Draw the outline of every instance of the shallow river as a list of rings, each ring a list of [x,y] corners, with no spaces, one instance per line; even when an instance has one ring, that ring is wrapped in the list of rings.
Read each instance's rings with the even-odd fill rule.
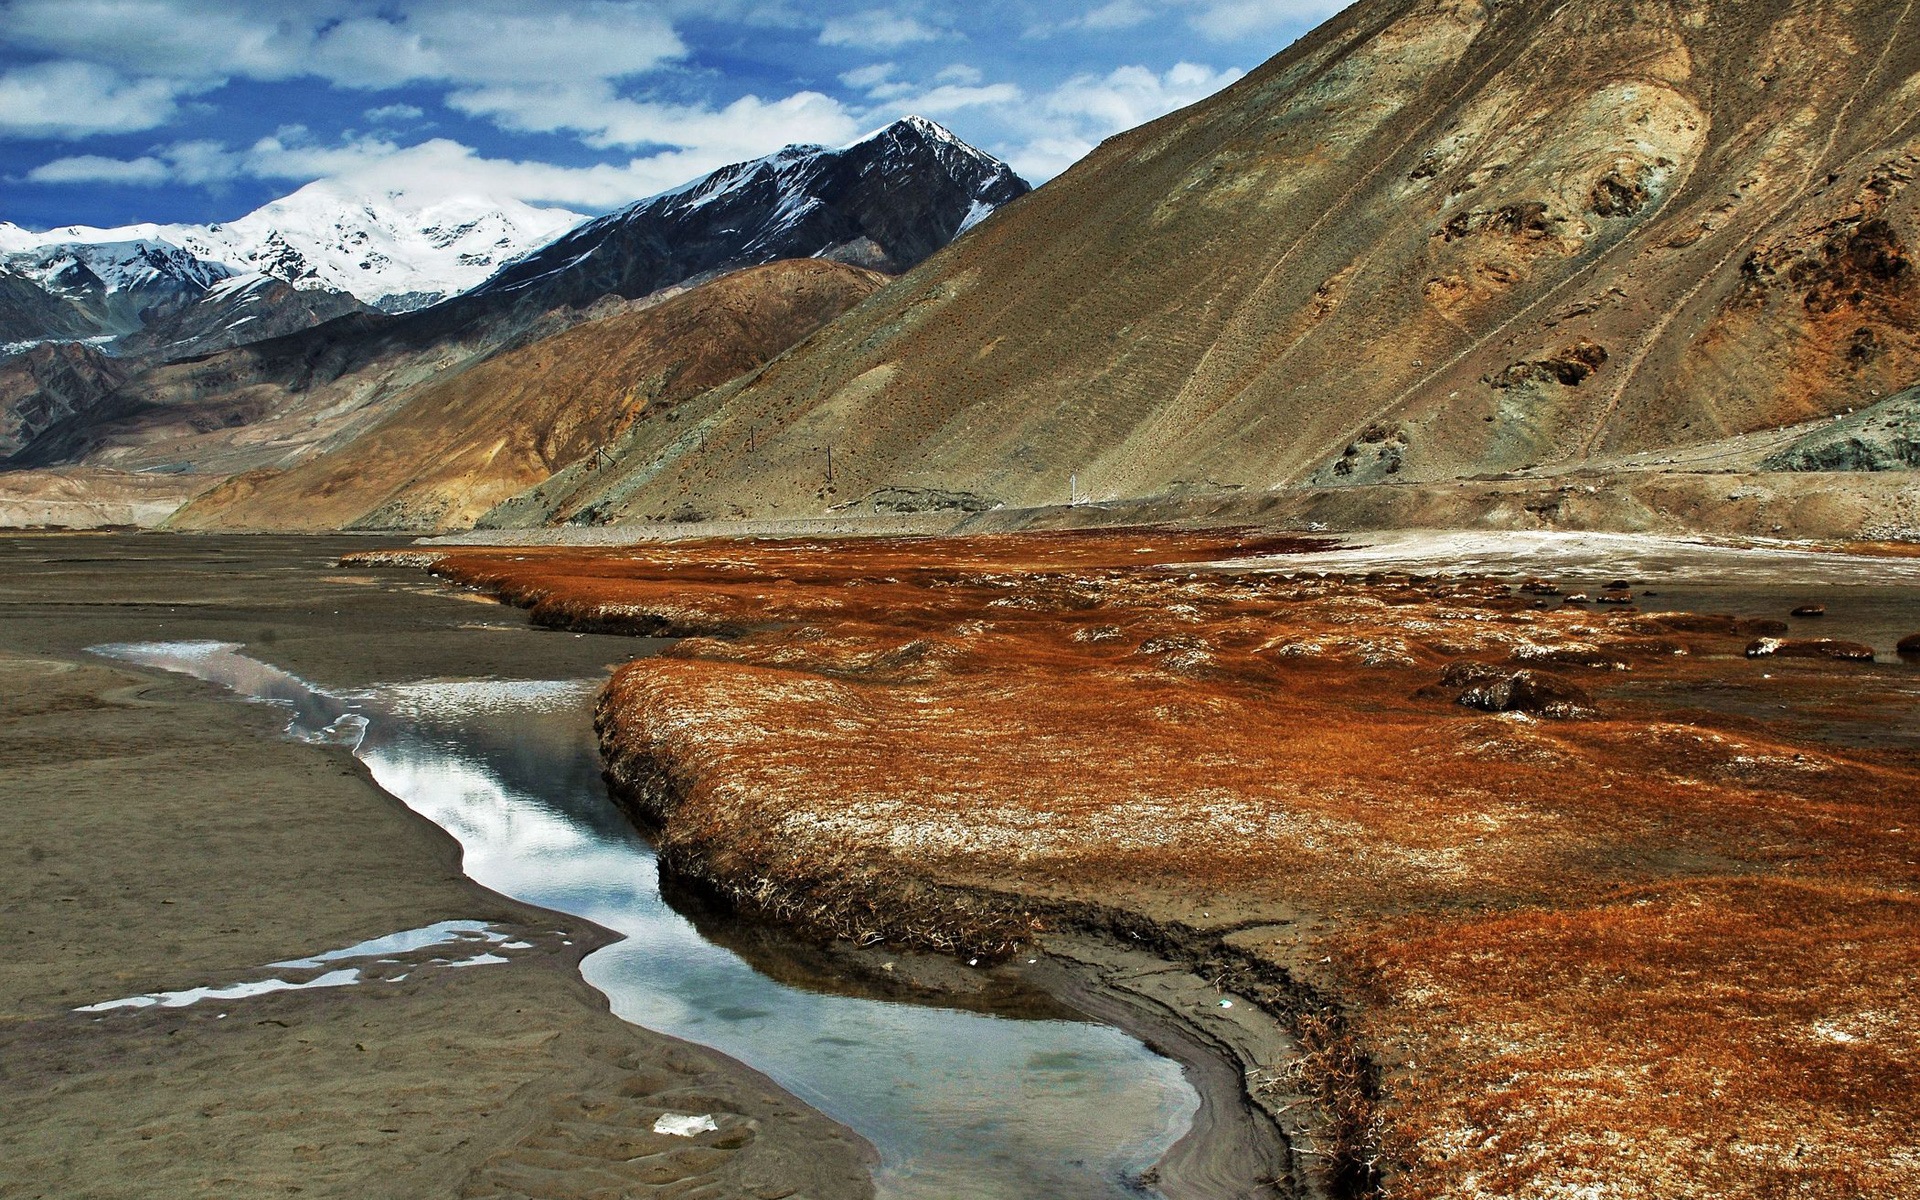
[[[352,697],[327,694],[227,643],[125,643],[95,649],[114,658],[192,675],[292,709],[290,734],[349,745],[384,789],[452,834],[464,848],[464,869],[475,881],[519,900],[586,918],[625,937],[585,958],[582,973],[628,1021],[716,1048],[766,1073],[798,1096],[865,1136],[880,1152],[879,1195],[894,1198],[1135,1196],[1152,1193],[1138,1181],[1189,1126],[1199,1100],[1177,1065],[1113,1027],[1080,1020],[980,1013],[779,982],[711,939],[662,898],[654,854],[606,795],[589,726],[594,682],[440,682],[384,687]],[[374,955],[336,953],[274,965],[326,971],[297,986],[346,986],[360,978],[345,962]],[[451,935],[436,927],[420,936],[471,938],[477,966],[509,962],[511,947],[474,930]],[[131,998],[118,1004],[187,1002],[176,998]]]

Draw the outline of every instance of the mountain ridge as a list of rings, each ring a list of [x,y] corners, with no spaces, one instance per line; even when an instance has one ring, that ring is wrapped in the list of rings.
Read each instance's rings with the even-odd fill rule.
[[[145,223],[109,228],[69,225],[37,233],[0,221],[0,255],[39,251],[54,247],[144,242],[168,245],[233,274],[259,273],[303,288],[344,292],[382,311],[408,311],[456,295],[484,281],[500,265],[586,219],[582,214],[559,208],[540,208],[515,200],[462,195],[426,197],[398,189],[359,190],[335,180],[317,180],[230,221],[198,225]]]
[[[1676,0],[1592,0],[1542,7],[1441,0],[1361,0],[1239,82],[1196,105],[1115,137],[1031,197],[944,251],[805,347],[703,404],[707,454],[653,469],[660,447],[636,441],[618,466],[554,508],[612,522],[665,520],[683,508],[775,518],[817,516],[852,498],[908,487],[1017,508],[1083,498],[1132,501],[1188,493],[1423,484],[1592,464],[1789,425],[1871,403],[1920,379],[1920,274],[1911,265],[1920,227],[1911,100],[1920,96],[1920,39],[1897,37],[1903,4],[1770,3],[1710,9]],[[837,479],[823,487],[814,447],[836,444]]]

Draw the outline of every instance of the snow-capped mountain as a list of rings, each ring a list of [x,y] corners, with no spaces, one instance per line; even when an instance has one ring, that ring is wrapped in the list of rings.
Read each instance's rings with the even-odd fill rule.
[[[727,166],[688,184],[592,221],[508,265],[469,295],[473,298],[524,298],[543,308],[586,305],[609,293],[632,299],[714,272],[789,258],[824,257],[895,273],[911,268],[998,208],[1031,190],[1007,164],[967,144],[933,121],[909,116],[843,147],[792,146],[760,159]]]
[[[365,307],[345,292],[325,287],[300,288],[254,271],[241,272],[158,238],[90,242],[42,241],[15,226],[0,227],[0,355],[17,353],[46,342],[88,342],[116,355],[158,353],[170,358],[203,353],[308,327]]]
[[[180,249],[204,264],[226,268],[220,277],[257,272],[300,287],[344,292],[392,313],[421,307],[479,284],[504,263],[575,226],[585,218],[567,210],[537,208],[518,201],[460,197],[422,199],[404,191],[362,192],[335,181],[322,179],[233,221],[202,226],[141,224],[108,229],[69,225],[37,234],[0,222],[0,254],[10,259],[22,253],[43,253],[50,247],[158,244]]]

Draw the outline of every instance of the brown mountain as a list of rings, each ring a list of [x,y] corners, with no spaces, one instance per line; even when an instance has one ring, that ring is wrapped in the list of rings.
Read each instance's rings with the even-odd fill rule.
[[[432,376],[391,405],[385,418],[332,449],[285,470],[261,469],[236,476],[188,506],[171,522],[175,527],[308,529],[343,527],[433,529],[464,527],[492,506],[588,456],[639,418],[674,429],[680,402],[765,363],[880,288],[887,277],[854,266],[800,259],[735,272],[658,303],[586,323],[474,364]]]
[[[992,219],[768,370],[682,407],[702,427],[703,453],[664,455],[687,426],[637,425],[620,448],[621,468],[562,482],[505,516],[651,520],[681,514],[807,515],[841,503],[970,507],[1061,502],[1076,474],[1081,495],[1120,497],[1448,480],[1518,471],[1611,470],[1633,454],[1710,456],[1710,444],[1866,406],[1920,379],[1920,278],[1911,261],[1920,226],[1920,22],[1898,0],[1576,0],[1496,4],[1462,0],[1363,0],[1219,96],[1109,141],[1080,165]],[[1765,453],[1735,440],[1728,463],[1749,470]]]

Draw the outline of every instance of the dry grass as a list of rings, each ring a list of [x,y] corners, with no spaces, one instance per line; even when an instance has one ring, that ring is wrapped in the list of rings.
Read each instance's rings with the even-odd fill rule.
[[[1500,585],[1381,576],[1352,580],[1221,574],[1180,565],[1289,546],[1246,536],[1120,532],[942,540],[672,545],[615,552],[459,550],[432,569],[525,606],[547,624],[694,635],[617,673],[599,709],[604,750],[631,804],[660,825],[667,861],[742,900],[840,935],[1002,953],[1076,904],[1196,931],[1273,923],[1271,935],[1238,942],[1247,991],[1291,1019],[1312,1052],[1301,1070],[1327,1112],[1335,1167],[1396,1197],[1911,1195],[1920,1107],[1914,1040],[1920,763],[1897,751],[1847,751],[1735,716],[1674,707],[1705,685],[1786,689],[1845,710],[1874,668],[1832,663],[1746,663],[1736,622],[1658,621],[1629,610],[1539,612]],[[1596,718],[1566,721],[1471,711],[1434,684],[1463,660],[1549,671],[1595,696]]]

